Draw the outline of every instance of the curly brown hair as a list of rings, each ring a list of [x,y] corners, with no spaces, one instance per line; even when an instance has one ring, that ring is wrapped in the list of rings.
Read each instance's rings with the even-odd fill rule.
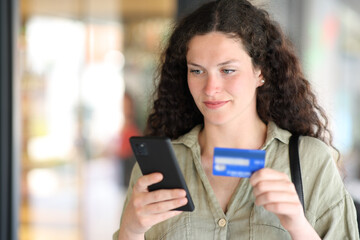
[[[270,18],[267,12],[254,6],[245,0],[222,0],[208,3],[202,6],[176,24],[167,46],[162,56],[158,76],[158,86],[154,95],[154,102],[152,110],[148,118],[146,130],[147,135],[169,136],[172,140],[186,133],[195,126],[204,122],[203,117],[195,104],[188,87],[187,80],[187,65],[186,56],[189,42],[195,35],[203,35],[215,31],[224,33],[230,37],[239,38],[252,60],[253,65],[261,70],[263,77],[266,81],[264,85],[257,90],[257,112],[262,121],[266,123],[273,121],[280,127],[294,133],[318,138],[332,145],[332,135],[328,127],[328,120],[323,109],[319,105],[308,81],[304,78],[299,61],[294,52],[292,45],[285,37],[277,23]]]

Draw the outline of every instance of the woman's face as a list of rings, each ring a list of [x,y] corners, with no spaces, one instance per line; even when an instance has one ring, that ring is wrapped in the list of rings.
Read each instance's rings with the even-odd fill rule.
[[[203,114],[205,123],[219,125],[227,123],[238,123],[251,120],[257,117],[256,106],[256,88],[262,85],[261,80],[261,71],[253,68],[252,62],[250,57],[244,49],[241,41],[237,38],[232,38],[220,32],[213,32],[203,35],[197,35],[190,40],[186,57],[188,70],[188,86],[196,104],[202,114]]]

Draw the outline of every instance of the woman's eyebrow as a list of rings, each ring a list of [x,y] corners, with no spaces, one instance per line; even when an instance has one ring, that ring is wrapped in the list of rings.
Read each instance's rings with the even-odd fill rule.
[[[233,59],[235,60],[230,60],[217,64],[217,66],[221,66],[234,63],[238,63],[240,61]],[[191,65],[197,67],[204,67],[200,65],[192,62],[189,62],[186,64]]]
[[[226,61],[218,64],[218,66],[221,66],[234,63],[238,63],[239,61],[235,59],[231,59],[231,60]]]
[[[200,65],[195,63],[189,62],[186,64],[191,65],[197,67],[204,67]]]

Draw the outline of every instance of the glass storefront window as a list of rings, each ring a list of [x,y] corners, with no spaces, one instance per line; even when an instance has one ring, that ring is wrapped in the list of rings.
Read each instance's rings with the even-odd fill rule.
[[[23,240],[32,239],[109,239],[118,226],[131,164],[126,142],[129,134],[141,134],[144,125],[148,104],[148,99],[152,90],[152,81],[160,43],[165,37],[174,15],[175,1],[155,0],[149,6],[149,1],[142,0],[132,1],[116,1],[112,0],[100,1],[82,1],[20,0],[22,17],[21,48],[21,115],[22,134],[21,197],[19,238]]]

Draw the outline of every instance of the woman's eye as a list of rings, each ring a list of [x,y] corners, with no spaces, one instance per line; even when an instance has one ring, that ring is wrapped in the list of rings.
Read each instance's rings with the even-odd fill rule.
[[[191,69],[190,72],[191,73],[198,75],[204,72],[201,70],[195,69]]]
[[[231,69],[225,69],[221,70],[226,74],[229,74],[235,72],[235,70]]]

